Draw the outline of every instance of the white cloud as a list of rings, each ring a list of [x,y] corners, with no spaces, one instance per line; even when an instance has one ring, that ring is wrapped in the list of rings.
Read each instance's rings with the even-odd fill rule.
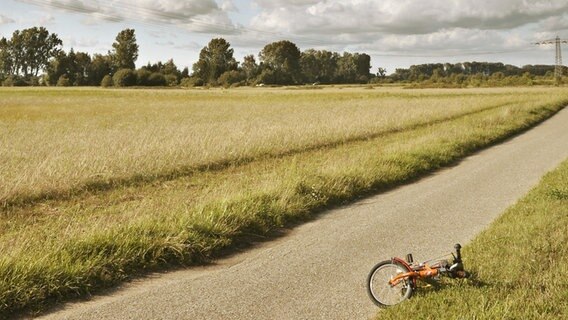
[[[15,20],[9,17],[7,17],[3,15],[0,14],[0,25],[4,24],[8,24],[16,22],[15,21]]]
[[[338,51],[347,50],[389,55],[428,56],[434,57],[443,55],[454,56],[473,54],[521,53],[531,49],[531,42],[538,40],[539,34],[568,30],[568,1],[563,0],[372,0],[254,0],[259,12],[251,21],[250,28],[278,35],[284,35],[304,48],[311,47],[333,48]]]
[[[52,24],[55,22],[55,18],[53,15],[49,14],[43,14],[36,22],[43,26]]]
[[[418,52],[430,52],[435,51],[442,55],[458,51],[461,52],[476,52],[495,50],[499,50],[506,41],[507,37],[498,31],[489,30],[467,29],[461,28],[454,28],[437,31],[429,34],[403,35],[388,35],[381,38],[370,45],[364,45],[361,47],[372,50],[387,52],[405,52],[410,54]]]
[[[221,9],[226,12],[239,12],[238,8],[236,6],[232,0],[225,0],[221,5]]]
[[[540,21],[568,10],[568,2],[563,0],[503,0],[499,1],[489,0],[433,0],[429,1],[417,0],[319,0],[276,1],[257,0],[256,4],[263,10],[253,21],[253,26],[304,34],[334,34],[341,33],[356,34],[370,31],[395,34],[426,34],[449,28],[469,28],[493,30],[514,28]]]
[[[98,0],[19,0],[19,1],[88,15],[87,24],[93,24],[97,21],[119,22],[126,20],[132,20],[150,23],[183,25],[196,32],[208,32],[212,30],[217,33],[230,34],[237,32],[237,28],[232,22],[227,12],[237,10],[232,1],[226,0],[220,7],[215,0],[112,0],[108,1]]]
[[[539,26],[542,31],[553,32],[565,31],[568,30],[568,14],[564,14],[562,15],[550,17],[542,21],[539,25]]]
[[[193,41],[191,42],[179,44],[174,43],[174,48],[179,49],[185,50],[198,51],[202,49],[203,47],[204,46],[199,44],[199,43]]]
[[[72,37],[67,41],[64,42],[72,47],[87,48],[94,48],[98,46],[100,44],[98,39],[92,38],[88,38],[84,37],[78,38]]]
[[[309,5],[313,5],[323,1],[321,0],[254,0],[253,3],[258,6],[262,8],[268,9],[272,8],[291,7],[303,7]]]

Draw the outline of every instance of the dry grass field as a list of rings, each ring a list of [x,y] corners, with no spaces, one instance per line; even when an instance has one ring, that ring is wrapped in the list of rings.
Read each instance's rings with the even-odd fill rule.
[[[84,295],[120,282],[137,274],[169,266],[202,263],[231,246],[259,239],[275,229],[309,217],[318,210],[402,183],[460,159],[474,151],[502,140],[547,118],[568,104],[568,92],[560,88],[530,88],[435,90],[376,89],[327,87],[321,90],[306,90],[277,88],[216,90],[5,89],[0,89],[0,278],[0,315],[24,309],[39,310],[51,302]]]
[[[510,105],[541,102],[546,103],[553,102],[562,94],[557,91],[528,90],[471,90],[458,93],[450,91],[366,90],[362,89],[290,90],[220,90],[202,91],[136,90],[137,91],[78,89],[73,90],[13,89],[0,91],[0,153],[0,203],[13,203],[107,183],[113,181],[180,173],[193,169],[223,164],[245,162],[268,156],[273,157],[351,141],[372,138],[378,135],[444,120],[482,110]]]

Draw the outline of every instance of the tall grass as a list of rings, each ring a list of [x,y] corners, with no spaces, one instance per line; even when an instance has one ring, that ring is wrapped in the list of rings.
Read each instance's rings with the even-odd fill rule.
[[[377,319],[402,319],[407,318],[430,319],[564,319],[568,314],[568,247],[568,160],[558,168],[544,177],[540,184],[523,199],[509,209],[464,249],[465,263],[474,273],[473,281],[449,282],[439,290],[419,295],[407,302],[378,314]]]
[[[381,134],[407,129],[469,113],[510,104],[543,102],[549,104],[565,94],[558,90],[542,90],[432,91],[424,92],[404,90],[349,90],[327,89],[316,92],[280,90],[180,91],[139,90],[131,91],[82,89],[72,90],[47,89],[29,90],[1,89],[0,95],[0,204],[23,203],[30,199],[69,194],[76,190],[104,188],[112,184],[183,175],[200,169],[251,161],[263,156],[277,156],[340,143],[371,138]]]
[[[444,100],[447,106],[457,105],[469,95],[489,100],[492,95],[497,102],[488,103],[482,108],[461,108],[461,116],[439,113],[438,117],[410,121],[406,126],[386,129],[379,124],[366,123],[379,129],[361,138],[345,140],[345,136],[334,136],[318,147],[307,147],[311,141],[304,140],[298,149],[282,147],[245,162],[234,161],[218,170],[202,170],[165,179],[148,179],[139,184],[117,184],[103,192],[93,190],[67,198],[57,197],[26,206],[5,206],[0,220],[0,315],[24,309],[41,310],[46,304],[76,296],[83,296],[100,288],[111,286],[138,273],[170,265],[187,265],[206,261],[230,246],[264,236],[274,229],[311,216],[320,209],[413,179],[419,175],[450,163],[478,149],[496,142],[533,125],[557,112],[568,102],[566,94],[558,90],[528,91],[513,90],[465,91],[410,91],[402,96],[399,90],[370,92],[344,88],[345,96],[329,90],[334,99],[351,98],[335,108],[361,114],[358,118],[351,114],[350,130],[346,123],[343,135],[358,132],[356,128],[371,113],[366,109],[356,107],[374,99],[399,99],[399,107],[418,101]],[[202,94],[215,100],[216,95],[233,95],[241,98],[294,102],[299,97],[326,100],[325,95],[312,97],[312,93],[284,91],[245,91],[231,93],[215,92],[164,92],[180,99]],[[81,94],[127,96],[132,95],[160,95],[162,91],[99,91],[71,91],[55,91],[73,101],[82,101]],[[320,105],[311,112],[324,118],[329,106]],[[52,95],[49,91],[13,91],[17,94]],[[132,166],[128,174],[152,175],[151,171],[136,172],[142,167]],[[111,112],[108,121],[120,123]],[[160,153],[147,155],[148,159],[160,158]],[[282,134],[297,127],[291,123]],[[248,110],[246,103],[237,109]],[[310,122],[300,117],[294,121]],[[259,92],[273,96],[263,98]],[[120,157],[109,152],[108,157]]]

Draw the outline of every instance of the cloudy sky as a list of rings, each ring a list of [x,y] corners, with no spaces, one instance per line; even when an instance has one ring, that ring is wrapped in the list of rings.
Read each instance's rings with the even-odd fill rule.
[[[372,56],[373,73],[379,67],[385,67],[389,73],[400,67],[407,67],[413,64],[436,62],[497,61],[521,66],[527,64],[554,64],[554,46],[536,46],[531,43],[556,37],[568,38],[568,0],[563,0],[0,0],[0,37],[10,37],[14,30],[43,25],[51,32],[57,33],[64,42],[64,48],[95,53],[107,53],[118,32],[126,28],[134,28],[140,48],[139,65],[173,58],[179,67],[191,66],[197,59],[200,49],[214,37],[223,37],[231,43],[238,61],[246,54],[257,55],[264,45],[274,41],[286,39],[294,42],[303,50],[310,48],[367,53]]]

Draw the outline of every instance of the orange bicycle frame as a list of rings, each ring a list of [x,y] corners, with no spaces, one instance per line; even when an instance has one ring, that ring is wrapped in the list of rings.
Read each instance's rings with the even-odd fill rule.
[[[394,287],[402,280],[408,278],[412,279],[414,286],[417,278],[430,278],[439,275],[439,268],[432,268],[428,265],[423,265],[423,269],[416,271],[411,268],[410,265],[403,260],[398,258],[394,258],[392,259],[403,264],[409,271],[398,275],[389,281],[389,284]]]

